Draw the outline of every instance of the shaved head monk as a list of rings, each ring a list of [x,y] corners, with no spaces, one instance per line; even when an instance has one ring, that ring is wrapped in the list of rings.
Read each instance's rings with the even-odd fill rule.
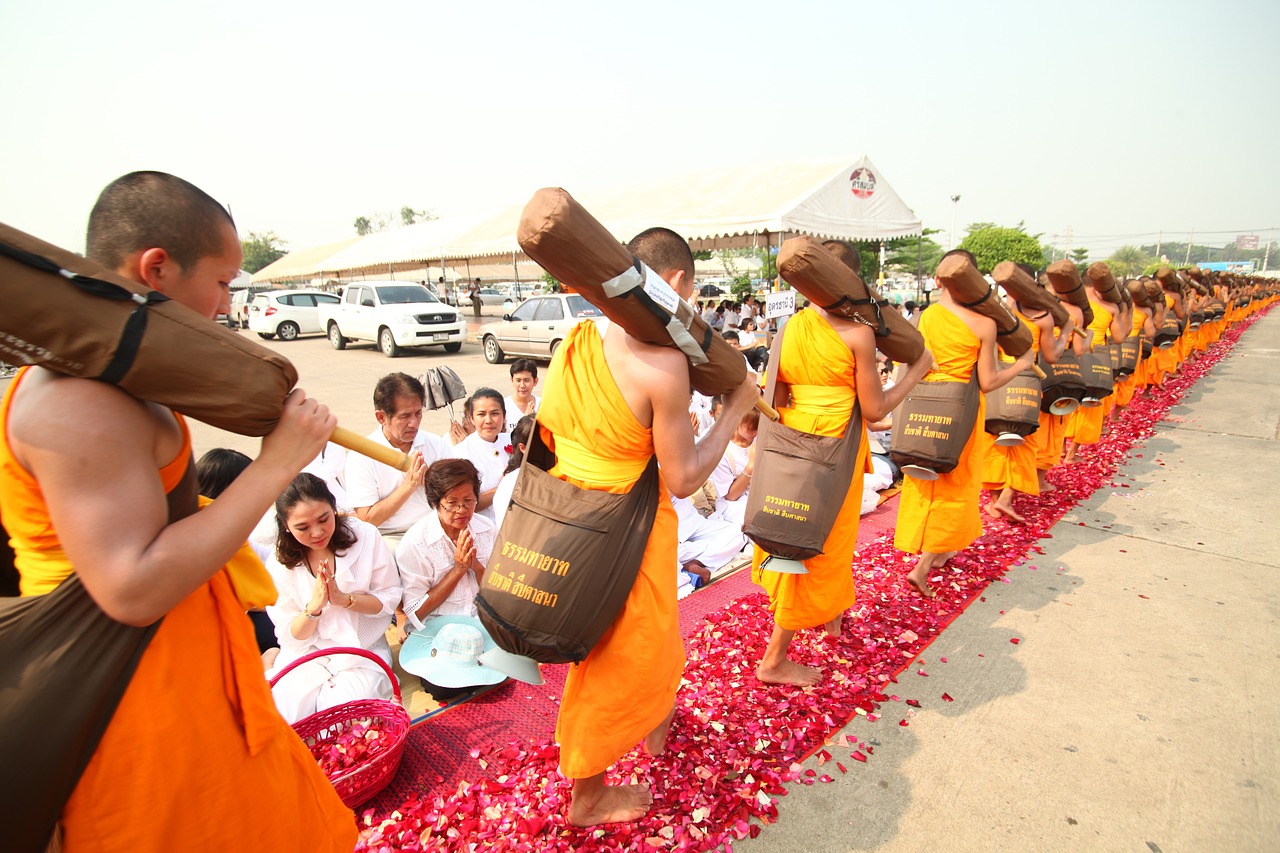
[[[336,421],[326,408],[297,389],[285,399],[278,424],[262,442],[260,455],[206,508],[197,512],[190,434],[182,417],[159,405],[142,401],[106,382],[71,377],[29,366],[11,384],[0,407],[0,509],[13,541],[24,596],[49,594],[74,572],[96,606],[117,622],[142,627],[159,622],[108,725],[62,811],[59,830],[66,850],[239,850],[251,845],[274,851],[351,851],[357,837],[351,816],[305,746],[275,710],[245,609],[275,602],[275,589],[260,562],[227,567],[259,519],[296,474],[323,448]],[[88,256],[126,278],[152,288],[210,319],[228,310],[229,282],[238,275],[242,251],[230,214],[213,199],[183,179],[157,172],[135,172],[106,187],[89,217]]]
[[[925,348],[890,391],[884,391],[880,382],[873,329],[862,323],[832,315],[817,306],[809,306],[787,321],[778,367],[778,382],[787,388],[774,399],[784,425],[803,432],[827,436],[843,436],[856,403],[864,420],[879,421],[892,412],[930,367],[933,355]],[[768,592],[775,627],[755,675],[760,682],[806,686],[817,683],[821,675],[816,669],[798,664],[788,658],[788,649],[797,629],[823,627],[832,637],[840,636],[843,613],[856,601],[851,567],[858,533],[864,472],[869,469],[869,448],[863,423],[854,425],[863,434],[855,451],[858,455],[854,474],[842,499],[842,507],[820,554],[803,562],[808,574],[777,573],[760,567],[765,556],[758,547],[754,549],[753,580]],[[857,253],[849,243],[832,241],[822,244],[857,273]]]
[[[985,400],[980,396],[978,414],[970,437],[954,470],[928,482],[907,476],[901,495],[895,534],[895,547],[909,553],[921,555],[907,576],[907,582],[922,596],[933,597],[928,575],[974,541],[982,532],[979,504],[982,470],[979,434],[985,421]],[[940,282],[940,300],[922,313],[918,328],[935,359],[936,368],[924,376],[924,381],[968,382],[976,369],[979,389],[983,395],[1002,387],[1030,365],[1035,354],[1030,350],[1002,369],[996,358],[996,322],[958,303],[946,285]],[[977,267],[976,259],[965,250],[954,250],[944,255],[963,254]]]
[[[686,498],[701,487],[719,461],[737,423],[760,395],[752,373],[725,400],[724,413],[697,444],[689,416],[690,376],[688,361],[678,349],[640,342],[615,323],[582,322],[570,331],[551,363],[538,416],[542,436],[558,459],[550,473],[579,487],[621,494],[629,491],[655,453],[660,466],[660,490],[653,527],[636,580],[619,616],[585,660],[569,669],[557,726],[561,772],[574,782],[567,820],[576,827],[635,820],[648,812],[652,799],[647,785],[604,785],[604,770],[642,741],[649,754],[659,754],[664,746],[685,661],[678,625],[676,574],[671,570],[677,558],[677,519],[667,492]],[[694,268],[688,242],[670,230],[657,228],[640,233],[629,245],[631,251],[658,274],[687,302],[692,296]]]

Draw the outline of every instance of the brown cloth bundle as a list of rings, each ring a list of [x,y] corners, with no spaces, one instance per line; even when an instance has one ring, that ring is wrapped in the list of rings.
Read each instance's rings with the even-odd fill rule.
[[[781,277],[814,304],[833,314],[867,324],[875,331],[877,348],[895,362],[913,363],[925,349],[922,335],[888,301],[812,237],[800,236],[784,241],[779,252],[777,264]]]
[[[1143,282],[1136,280],[1131,280],[1126,283],[1126,290],[1130,293],[1131,301],[1139,307],[1148,309],[1152,307],[1151,299]]]
[[[989,284],[973,264],[964,255],[952,255],[943,259],[936,269],[936,279],[947,286],[959,304],[993,320],[996,326],[997,342],[1006,354],[1018,358],[1032,348],[1034,340],[1030,330],[1015,316],[998,296],[994,287]]]
[[[689,360],[692,387],[709,396],[730,393],[745,380],[747,366],[742,354],[716,333],[669,286],[631,254],[614,236],[563,188],[544,188],[536,192],[523,210],[517,233],[518,242],[527,255],[551,274],[574,289],[635,338],[651,344],[678,347]]]
[[[297,372],[287,359],[249,340],[160,293],[121,276],[92,261],[0,223],[0,296],[6,309],[0,314],[0,358],[15,365],[39,365],[58,373],[109,382],[140,399],[162,404],[194,419],[240,435],[264,436],[276,426],[284,399],[297,381]],[[405,455],[337,427],[331,440],[394,467],[405,467]]]
[[[1152,307],[1165,306],[1162,287],[1158,282],[1152,280],[1148,280],[1142,283]]]
[[[992,272],[993,279],[1011,295],[1023,309],[1047,311],[1052,317],[1055,326],[1062,328],[1070,317],[1060,300],[1052,293],[1039,285],[1033,278],[1011,261],[1006,261],[997,265]]]
[[[1167,266],[1161,266],[1157,271],[1155,277],[1161,286],[1165,291],[1174,292],[1185,295],[1186,287],[1185,283],[1181,276],[1174,270]]]
[[[1080,308],[1083,313],[1082,327],[1087,327],[1093,322],[1093,313],[1086,294],[1076,264],[1072,261],[1065,259],[1049,265],[1045,271],[1045,275],[1054,291],[1060,299]]]
[[[1098,293],[1102,299],[1113,304],[1119,304],[1123,302],[1121,291],[1109,266],[1104,262],[1099,261],[1091,264],[1085,272],[1090,284]]]
[[[195,419],[238,434],[256,436],[268,434],[279,418],[282,402],[298,379],[291,362],[159,293],[116,274],[95,262],[0,224],[0,289],[5,307],[0,325],[0,357],[13,364],[41,365],[59,373],[111,382],[140,399],[161,403]]]

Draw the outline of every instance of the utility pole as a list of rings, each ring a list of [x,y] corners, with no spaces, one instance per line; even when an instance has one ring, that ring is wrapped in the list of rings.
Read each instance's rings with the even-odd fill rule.
[[[1274,229],[1269,232],[1267,244],[1264,254],[1264,258],[1262,272],[1265,273],[1268,268],[1270,246],[1274,235]]]
[[[1064,254],[1064,258],[1070,257],[1072,245],[1072,239],[1073,233],[1072,226],[1068,224],[1065,237],[1066,246]]]
[[[1185,259],[1184,262],[1184,266],[1188,266],[1190,263],[1191,252],[1194,239],[1194,229],[1192,229],[1189,235]]]
[[[1155,257],[1158,261],[1161,257],[1162,237],[1162,230],[1160,230],[1158,236],[1155,252]]]
[[[953,204],[953,217],[951,227],[949,234],[949,243],[948,250],[955,249],[955,243],[956,217],[959,200],[961,196],[957,194],[950,197]]]

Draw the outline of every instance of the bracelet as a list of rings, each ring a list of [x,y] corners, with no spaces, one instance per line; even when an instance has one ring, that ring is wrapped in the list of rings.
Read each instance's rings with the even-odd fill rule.
[[[354,595],[348,592],[348,602],[345,608],[349,609],[354,606],[355,602]]]
[[[304,608],[303,614],[308,621],[315,621],[320,618],[320,614],[312,614],[308,608]]]

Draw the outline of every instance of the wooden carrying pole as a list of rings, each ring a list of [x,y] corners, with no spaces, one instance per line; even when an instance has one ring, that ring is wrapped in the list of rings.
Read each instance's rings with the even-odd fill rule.
[[[632,255],[612,234],[566,191],[557,187],[538,190],[523,210],[516,237],[525,254],[553,276],[567,284],[635,338],[648,343],[678,348],[689,358],[691,385],[707,396],[731,393],[746,380],[747,366],[744,357],[705,323],[692,307],[678,297],[664,281]],[[755,407],[772,420],[779,419],[775,409],[760,399]]]

